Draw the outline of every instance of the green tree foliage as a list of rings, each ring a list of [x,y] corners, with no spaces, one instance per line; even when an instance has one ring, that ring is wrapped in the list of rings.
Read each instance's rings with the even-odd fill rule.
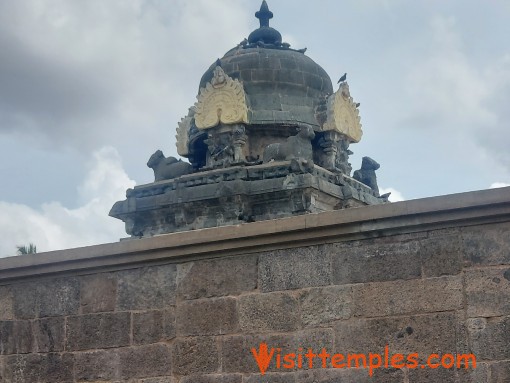
[[[17,254],[20,255],[34,254],[37,253],[37,250],[35,245],[31,243],[29,245],[19,246],[17,246]]]

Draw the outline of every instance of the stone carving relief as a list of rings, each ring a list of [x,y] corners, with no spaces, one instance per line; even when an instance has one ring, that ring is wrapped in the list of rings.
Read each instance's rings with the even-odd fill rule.
[[[195,108],[194,106],[190,108],[187,116],[182,118],[177,127],[176,132],[177,132],[176,136],[176,141],[177,153],[182,156],[187,156],[189,153],[189,132],[191,128],[193,117],[195,113]]]
[[[336,92],[328,98],[327,105],[327,118],[322,127],[322,131],[330,131],[334,130],[342,134],[351,142],[359,142],[362,136],[362,127],[360,121],[359,111],[350,94],[347,82],[342,82],[337,92]]]
[[[234,80],[226,74],[220,66],[216,66],[212,80],[205,87],[201,89],[197,98],[195,120],[195,124],[198,129],[206,129],[214,127],[221,123],[223,124],[248,123],[246,98],[243,86],[238,80]]]
[[[220,168],[228,167],[234,160],[234,156],[235,152],[234,148],[232,144],[232,138],[230,132],[224,133],[215,133],[209,134],[207,139],[203,141],[208,147],[208,154],[207,165],[213,168],[222,167]]]

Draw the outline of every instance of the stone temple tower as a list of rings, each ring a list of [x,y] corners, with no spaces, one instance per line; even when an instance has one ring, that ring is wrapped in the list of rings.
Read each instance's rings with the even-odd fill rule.
[[[358,105],[351,97],[345,74],[340,80],[336,92],[327,72],[304,53],[307,49],[293,49],[268,22],[273,16],[265,0],[256,14],[261,26],[210,66],[201,78],[196,102],[177,125],[176,144],[179,155],[188,159],[189,163],[170,157],[166,159],[160,150],[154,153],[147,164],[155,172],[155,182],[126,190],[126,200],[117,202],[110,211],[110,215],[125,222],[127,234],[136,237],[242,223],[387,202],[387,196],[379,196],[375,174],[379,164],[368,157],[364,157],[362,167],[351,176],[349,144],[358,142],[362,136]]]

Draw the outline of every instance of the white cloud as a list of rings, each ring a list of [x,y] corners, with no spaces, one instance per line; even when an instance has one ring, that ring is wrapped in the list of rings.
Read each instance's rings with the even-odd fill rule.
[[[122,166],[120,157],[115,148],[105,147],[93,153],[92,159],[89,165],[89,171],[79,190],[80,195],[84,202],[82,206],[74,209],[67,208],[59,202],[44,203],[39,209],[34,209],[25,205],[4,202],[0,202],[0,228],[3,237],[0,246],[0,256],[15,255],[17,245],[25,245],[29,243],[34,243],[39,251],[53,250],[90,245],[99,243],[116,241],[121,237],[125,237],[124,226],[122,222],[108,216],[109,211],[114,202],[125,198],[126,189],[134,186],[134,181],[130,180]]]
[[[509,187],[510,185],[510,183],[498,182],[494,182],[496,183],[492,183],[490,186],[491,190],[492,188],[496,188]]]
[[[389,201],[392,202],[396,202],[403,201],[405,200],[402,194],[397,190],[391,187],[387,188],[379,188],[379,191],[380,195],[386,194],[387,193],[391,193],[391,195],[389,197]]]

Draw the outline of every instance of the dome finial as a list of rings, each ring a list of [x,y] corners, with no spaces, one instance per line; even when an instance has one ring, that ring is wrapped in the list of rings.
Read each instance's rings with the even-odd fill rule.
[[[269,25],[269,21],[272,17],[273,19],[273,14],[269,9],[266,0],[263,0],[261,5],[260,10],[255,13],[255,17],[259,19],[260,25],[260,27],[268,27]]]

